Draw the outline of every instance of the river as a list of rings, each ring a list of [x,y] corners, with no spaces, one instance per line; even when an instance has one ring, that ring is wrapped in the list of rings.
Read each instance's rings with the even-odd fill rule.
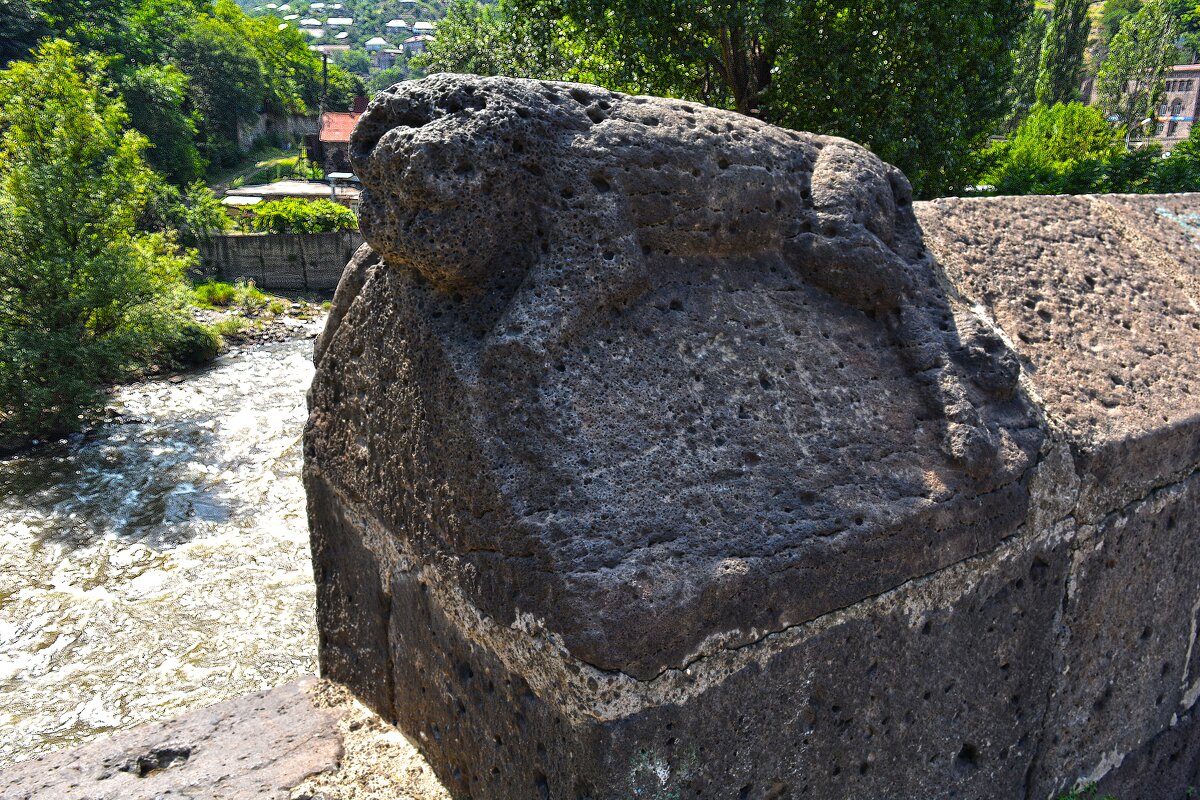
[[[0,463],[0,765],[279,683],[315,670],[314,596],[301,472],[305,393],[312,376],[312,340],[299,339],[223,355],[210,367],[179,382],[153,381],[120,388],[110,404],[121,416],[79,442],[60,442]]]

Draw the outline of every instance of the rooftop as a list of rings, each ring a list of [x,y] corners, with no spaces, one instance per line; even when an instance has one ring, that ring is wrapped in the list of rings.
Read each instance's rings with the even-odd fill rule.
[[[350,112],[325,112],[321,118],[319,140],[323,142],[348,143],[352,132],[361,114]]]
[[[328,183],[318,181],[282,180],[273,183],[241,187],[227,190],[224,202],[228,205],[240,205],[248,203],[231,198],[249,197],[267,200],[288,197],[311,199],[329,199],[332,192]],[[357,188],[346,186],[337,186],[336,191],[338,198],[357,199],[360,193]]]

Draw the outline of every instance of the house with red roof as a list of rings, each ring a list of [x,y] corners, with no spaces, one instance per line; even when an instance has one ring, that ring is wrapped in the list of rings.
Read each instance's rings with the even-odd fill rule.
[[[325,111],[321,115],[315,146],[309,145],[310,157],[319,163],[325,172],[347,172],[352,171],[348,156],[350,137],[358,120],[366,110],[368,99],[361,96],[355,98],[353,110],[348,112]]]

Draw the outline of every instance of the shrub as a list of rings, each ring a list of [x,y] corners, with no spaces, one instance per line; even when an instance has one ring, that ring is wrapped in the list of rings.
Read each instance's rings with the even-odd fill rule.
[[[213,360],[221,350],[222,344],[221,335],[211,327],[194,321],[185,322],[176,332],[176,335],[166,342],[160,351],[158,361],[161,365],[176,368],[184,368],[200,366]]]
[[[218,281],[209,281],[196,286],[193,290],[194,302],[198,305],[211,308],[226,307],[234,303],[238,294],[234,285]]]
[[[228,337],[237,335],[249,326],[248,320],[243,317],[237,315],[233,315],[217,322],[212,327],[213,331],[218,335],[222,337]]]
[[[285,311],[286,307],[285,303],[279,300],[274,300],[270,302],[268,309],[270,313],[276,316],[282,315]]]
[[[255,230],[273,233],[314,233],[357,230],[357,220],[351,210],[330,200],[308,201],[292,198],[264,202],[256,207],[253,225]]]

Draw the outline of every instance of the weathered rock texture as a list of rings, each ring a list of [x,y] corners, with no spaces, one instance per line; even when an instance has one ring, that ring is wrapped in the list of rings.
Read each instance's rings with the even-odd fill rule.
[[[1200,694],[1191,655],[1200,590],[1193,563],[1196,437],[1194,287],[1173,260],[1197,258],[1185,232],[1150,200],[986,201],[914,206],[904,177],[848,141],[796,133],[688,103],[611,94],[596,87],[439,75],[377,96],[356,130],[351,152],[363,184],[363,247],[347,267],[318,350],[305,457],[318,594],[322,668],[413,735],[455,798],[1044,797],[1081,776],[1101,777],[1179,719]],[[1161,228],[1172,255],[1138,259],[1140,222],[1121,228],[1111,220],[1137,214]],[[1094,362],[1125,364],[1120,392],[1094,374]],[[1117,405],[1086,409],[1076,398],[1104,389]],[[1063,307],[1026,309],[1021,300],[1039,291]],[[1072,299],[1106,310],[1071,320]],[[1131,276],[1149,293],[1129,304]]]
[[[337,728],[345,708],[316,706],[311,696],[317,682],[309,677],[272,690],[220,703],[164,723],[145,726],[66,751],[37,756],[0,772],[0,800],[157,800],[161,798],[243,800],[289,800],[292,787],[311,775],[337,768],[342,752],[342,738]]]

